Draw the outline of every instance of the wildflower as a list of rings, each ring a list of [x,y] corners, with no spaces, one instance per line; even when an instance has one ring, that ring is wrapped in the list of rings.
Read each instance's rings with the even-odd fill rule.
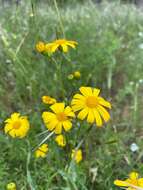
[[[45,52],[52,54],[50,53],[54,52],[52,50],[52,48],[54,44],[52,43],[47,43],[45,46]]]
[[[101,97],[99,97],[100,90],[95,88],[87,87],[82,87],[79,89],[82,94],[75,94],[71,103],[72,104],[72,108],[76,113],[76,111],[80,111],[77,117],[82,120],[84,120],[87,116],[87,121],[88,123],[92,123],[96,122],[96,124],[98,127],[102,126],[103,122],[102,119],[106,122],[110,119],[110,115],[109,114],[104,107],[111,108],[111,104],[107,101],[105,100]]]
[[[132,143],[130,147],[130,150],[133,152],[137,152],[139,149],[138,145],[136,143]]]
[[[65,39],[57,39],[59,40],[55,40],[53,43],[52,48],[52,52],[54,52],[58,49],[60,48],[64,51],[62,52],[66,52],[64,53],[68,52],[68,46],[73,47],[71,48],[75,48],[78,43],[74,41],[69,41]]]
[[[77,162],[75,163],[79,163],[82,159],[82,150],[80,149],[76,150],[72,150],[72,152],[71,157]]]
[[[75,117],[75,115],[71,108],[68,105],[66,108],[64,103],[56,103],[54,104],[50,107],[53,112],[43,112],[42,117],[46,126],[51,132],[53,129],[56,134],[61,134],[62,130],[62,126],[63,127],[65,131],[69,131],[71,128],[72,127],[71,118]]]
[[[44,144],[40,146],[35,152],[35,157],[37,158],[42,157],[42,158],[46,157],[48,150],[48,145],[46,144]]]
[[[55,139],[55,140],[59,146],[64,147],[66,145],[66,141],[65,137],[61,134],[62,135],[57,135]]]
[[[73,74],[76,79],[79,79],[81,77],[81,73],[79,71],[75,71]]]
[[[20,116],[20,113],[13,113],[11,116],[11,118],[6,119],[5,122],[6,123],[4,129],[5,133],[7,133],[14,138],[16,137],[23,138],[26,136],[29,130],[30,126],[29,122],[26,116]]]
[[[36,45],[36,50],[41,53],[43,53],[45,50],[45,46],[44,42],[39,41]]]
[[[53,98],[49,96],[42,96],[42,99],[43,103],[51,105],[52,104],[56,103],[56,99]]]
[[[136,190],[141,187],[143,187],[143,178],[139,178],[139,174],[135,172],[131,172],[129,175],[129,178],[123,181],[122,180],[118,180],[118,179],[114,181],[114,184],[121,187],[129,187],[126,189],[131,190]]]
[[[13,182],[9,183],[8,183],[6,188],[8,189],[6,190],[16,190],[16,184]]]
[[[71,80],[75,77],[74,76],[73,74],[69,74],[67,78],[70,80]]]

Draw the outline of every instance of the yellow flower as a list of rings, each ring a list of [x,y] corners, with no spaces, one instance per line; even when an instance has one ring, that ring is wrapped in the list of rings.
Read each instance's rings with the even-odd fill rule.
[[[57,39],[59,40],[55,40],[53,43],[52,48],[52,52],[54,52],[58,49],[60,48],[64,51],[62,52],[66,52],[64,53],[68,52],[68,46],[73,47],[71,48],[75,48],[78,43],[74,41],[69,41],[65,39]]]
[[[88,123],[92,123],[96,122],[96,124],[98,127],[102,126],[103,122],[102,119],[106,122],[110,119],[110,115],[109,114],[104,107],[111,108],[111,104],[107,101],[105,100],[101,97],[99,97],[100,90],[95,88],[87,87],[82,87],[78,90],[80,90],[81,94],[75,94],[71,103],[72,104],[72,108],[76,113],[76,111],[80,111],[77,117],[82,120],[84,120],[87,116],[87,121]]]
[[[46,144],[44,144],[40,146],[35,152],[35,157],[37,158],[42,157],[42,158],[46,157],[48,150],[48,145]]]
[[[82,153],[81,149],[77,149],[79,150],[72,150],[71,158],[72,157],[78,164],[82,159]]]
[[[11,183],[7,184],[7,188],[6,186],[7,190],[16,190],[16,184],[13,182],[12,181]]]
[[[57,135],[55,139],[55,140],[59,146],[65,147],[64,146],[66,145],[66,141],[65,137],[61,134],[62,135]]]
[[[39,41],[36,45],[36,50],[41,53],[45,51],[45,46],[44,42]]]
[[[71,128],[72,127],[71,118],[75,117],[75,115],[71,108],[68,105],[66,108],[64,103],[56,103],[54,104],[50,107],[53,112],[43,112],[42,117],[47,128],[51,131],[53,131],[53,129],[56,134],[61,134],[62,130],[62,126],[63,127],[65,131],[69,131]]]
[[[11,116],[11,118],[6,119],[5,122],[6,123],[4,129],[5,133],[7,133],[14,138],[16,137],[23,138],[26,136],[29,130],[30,126],[29,122],[26,116],[20,116],[20,113],[13,113]]]
[[[81,77],[81,73],[79,71],[75,71],[73,74],[76,79],[79,79]]]
[[[122,180],[118,180],[118,179],[114,181],[114,184],[121,187],[128,187],[127,190],[136,190],[141,187],[143,187],[143,178],[139,178],[139,174],[135,172],[131,172],[129,175],[129,178],[123,181]]]
[[[54,43],[47,43],[45,46],[45,52],[49,53],[53,53],[52,49],[54,45]]]
[[[56,99],[53,98],[49,96],[42,96],[42,99],[43,103],[51,105],[52,104],[56,103]]]

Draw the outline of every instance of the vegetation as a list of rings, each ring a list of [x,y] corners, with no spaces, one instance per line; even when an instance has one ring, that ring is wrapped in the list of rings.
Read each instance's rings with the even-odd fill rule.
[[[57,9],[56,4],[43,3],[37,4],[24,1],[20,6],[13,5],[11,6],[0,7],[0,85],[0,121],[1,125],[0,142],[1,157],[0,160],[0,189],[5,189],[7,183],[14,181],[20,190],[47,190],[80,190],[108,190],[119,189],[113,185],[113,181],[118,178],[125,178],[130,171],[137,171],[143,176],[142,130],[143,99],[142,95],[143,89],[143,25],[143,14],[132,5],[123,5],[112,3],[104,3],[99,6],[90,1],[81,4],[76,2]],[[36,159],[32,150],[45,136],[37,136],[46,129],[41,118],[42,112],[46,110],[47,106],[42,103],[41,98],[44,95],[49,95],[55,98],[59,101],[64,101],[68,102],[81,86],[90,86],[101,89],[102,96],[109,100],[112,104],[111,117],[110,121],[102,128],[94,127],[82,146],[83,156],[83,160],[78,164],[72,164],[70,169],[67,173],[67,167],[70,161],[64,156],[69,154],[68,148],[63,149],[57,146],[51,141],[51,147],[46,158]],[[78,42],[77,50],[71,50],[64,56],[55,55],[55,57],[61,64],[61,71],[58,73],[56,66],[51,58],[42,55],[36,51],[35,46],[38,41],[50,42],[58,38],[64,38],[63,34],[69,40],[74,40]],[[4,121],[14,112],[19,112],[23,115],[27,115],[30,121],[31,129],[26,139],[14,139],[3,133]],[[78,79],[69,80],[69,74],[79,70],[82,76]],[[86,122],[80,123],[82,132],[87,125]],[[135,152],[131,147],[134,142],[138,148]],[[73,140],[72,131],[68,133]],[[60,75],[60,81],[56,78]],[[62,80],[62,89],[60,84]]]

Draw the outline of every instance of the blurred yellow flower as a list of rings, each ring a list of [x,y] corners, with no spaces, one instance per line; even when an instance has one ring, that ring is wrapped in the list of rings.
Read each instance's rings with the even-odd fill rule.
[[[110,115],[109,114],[104,107],[111,108],[111,104],[107,101],[105,100],[101,97],[99,97],[100,90],[95,88],[87,87],[82,87],[78,90],[80,90],[81,94],[75,94],[72,100],[71,105],[72,103],[72,108],[74,111],[75,112],[80,111],[77,117],[82,120],[84,120],[87,116],[87,121],[88,123],[92,123],[96,122],[96,124],[98,127],[102,126],[103,122],[102,119],[106,122],[110,119]]]
[[[48,144],[44,144],[40,146],[35,152],[35,157],[37,158],[42,157],[42,158],[46,157],[48,150]]]
[[[72,157],[78,164],[81,160],[82,162],[82,150],[80,149],[76,150],[72,150],[71,158]]]
[[[139,178],[139,174],[135,172],[131,172],[129,175],[129,178],[123,181],[124,180],[118,180],[118,179],[114,181],[114,184],[121,187],[125,187],[129,190],[136,190],[141,187],[143,187],[143,178]]]
[[[45,46],[44,42],[39,41],[36,45],[36,50],[41,53],[45,51]]]
[[[68,52],[68,46],[73,47],[71,48],[75,48],[78,43],[75,41],[69,41],[65,39],[57,39],[59,40],[55,40],[52,44],[52,52],[54,52],[58,49],[61,48],[63,52],[66,52],[64,53]]]
[[[13,182],[12,181],[11,183],[7,184],[7,188],[6,186],[7,190],[16,190],[16,184]]]
[[[70,80],[71,80],[75,77],[74,76],[73,74],[69,74],[67,78]]]
[[[49,96],[42,96],[42,101],[43,103],[51,105],[52,104],[56,103],[56,99],[53,98]]]
[[[42,117],[47,128],[51,131],[53,131],[53,129],[56,134],[61,134],[62,130],[63,127],[65,131],[69,131],[71,128],[72,127],[71,118],[75,117],[75,115],[71,108],[68,105],[66,108],[64,103],[56,103],[54,104],[50,107],[53,112],[43,112]]]
[[[54,45],[53,43],[47,43],[45,46],[45,52],[49,53],[53,53],[52,49]]]
[[[76,79],[78,79],[82,76],[81,75],[80,71],[75,71],[73,74]]]
[[[6,123],[4,127],[5,134],[6,133],[8,133],[11,137],[16,138],[16,137],[23,138],[26,136],[29,130],[30,126],[29,122],[26,116],[20,116],[20,113],[13,113],[10,118],[6,119],[5,122]]]
[[[65,137],[61,134],[62,135],[57,135],[55,139],[55,140],[59,146],[64,147],[66,145],[66,141]]]

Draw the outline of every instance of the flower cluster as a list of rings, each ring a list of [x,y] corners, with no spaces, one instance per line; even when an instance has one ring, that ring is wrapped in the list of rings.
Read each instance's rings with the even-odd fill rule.
[[[68,79],[70,80],[75,79],[80,79],[81,78],[81,74],[80,71],[76,71],[68,75]]]
[[[69,47],[74,48],[75,48],[78,43],[74,41],[70,41],[65,39],[58,39],[50,43],[45,43],[41,41],[39,41],[36,45],[36,50],[40,53],[47,53],[51,54],[57,51],[58,50],[60,50],[64,52],[65,53],[67,53],[69,48]]]
[[[114,181],[114,184],[120,187],[124,187],[128,189],[129,190],[141,190],[143,187],[143,178],[139,178],[139,174],[136,172],[132,172],[129,174],[129,178],[127,178],[127,179],[123,181],[124,180],[118,180],[118,179]]]
[[[48,130],[58,136],[55,137],[55,141],[59,146],[64,147],[66,146],[66,141],[65,137],[62,133],[70,131],[73,125],[73,124],[72,120],[76,118],[76,114],[78,111],[77,118],[81,120],[82,120],[86,119],[88,123],[92,125],[93,124],[95,123],[97,127],[99,127],[103,126],[103,121],[107,122],[110,118],[110,115],[106,109],[110,109],[111,108],[111,104],[107,101],[101,97],[99,96],[100,90],[95,88],[87,87],[80,87],[80,90],[79,88],[81,94],[78,93],[74,95],[70,106],[66,106],[64,102],[57,102],[57,100],[49,96],[43,96],[42,99],[43,102],[50,105],[49,110],[42,113],[42,118],[44,123]],[[28,119],[24,116],[20,116],[20,113],[13,113],[10,118],[6,119],[5,122],[5,126],[4,131],[14,138],[16,137],[20,138],[24,138],[27,134],[30,128],[30,125]],[[43,144],[35,151],[35,155],[37,158],[41,157],[45,157],[49,149],[47,144]],[[78,150],[76,149],[72,151],[71,157],[78,163],[82,160],[82,153],[81,149]]]

